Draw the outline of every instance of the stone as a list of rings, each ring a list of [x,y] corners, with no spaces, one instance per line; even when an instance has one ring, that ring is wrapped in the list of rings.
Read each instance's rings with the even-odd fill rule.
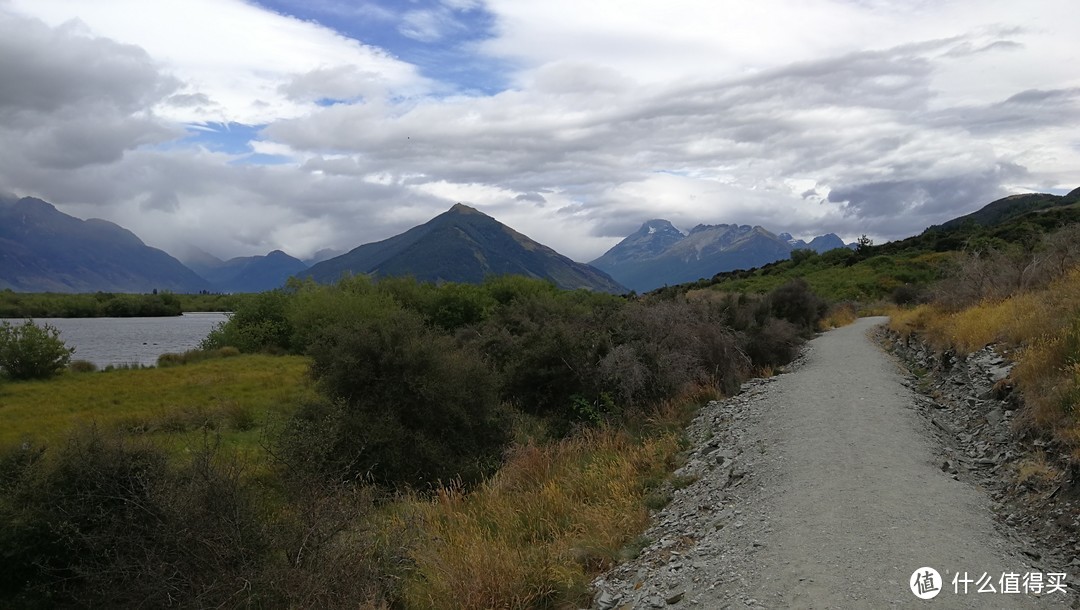
[[[673,605],[678,603],[684,598],[685,594],[685,590],[681,590],[671,594],[670,594],[665,598],[665,602],[669,605]]]
[[[614,595],[607,591],[602,591],[595,601],[598,610],[614,610],[618,605],[621,600],[621,596]]]
[[[987,421],[990,425],[995,426],[1002,420],[1003,415],[1003,411],[999,408],[995,408],[988,412],[985,417]]]

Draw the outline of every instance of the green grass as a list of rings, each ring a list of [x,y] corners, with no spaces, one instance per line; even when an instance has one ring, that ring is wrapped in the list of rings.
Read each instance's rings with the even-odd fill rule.
[[[268,420],[278,414],[289,412],[303,396],[312,391],[306,377],[307,359],[295,356],[244,355],[173,367],[91,373],[66,373],[54,379],[42,381],[10,382],[0,384],[0,448],[26,441],[50,443],[62,442],[73,427],[92,424],[104,428],[120,428],[136,434],[154,435],[170,446],[179,448],[199,440],[207,429],[221,435],[222,442],[242,450],[256,447]]]
[[[924,286],[940,278],[950,254],[944,253],[904,253],[892,255],[877,255],[848,266],[831,261],[829,256],[816,256],[797,265],[790,261],[785,261],[739,277],[734,272],[710,287],[715,290],[738,293],[745,292],[764,293],[774,289],[796,277],[804,278],[815,293],[829,301],[873,301],[887,297],[895,288],[906,284]]]

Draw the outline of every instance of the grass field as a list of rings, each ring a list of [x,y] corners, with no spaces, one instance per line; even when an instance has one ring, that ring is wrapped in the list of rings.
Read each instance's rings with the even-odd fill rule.
[[[6,382],[0,385],[0,448],[26,441],[52,443],[62,441],[73,427],[92,424],[103,428],[118,427],[137,434],[157,435],[166,443],[177,446],[196,440],[208,429],[220,434],[223,442],[241,449],[257,444],[267,421],[275,415],[291,410],[305,393],[312,392],[306,377],[307,359],[295,356],[245,355],[165,368],[84,373],[69,373],[47,381]]]

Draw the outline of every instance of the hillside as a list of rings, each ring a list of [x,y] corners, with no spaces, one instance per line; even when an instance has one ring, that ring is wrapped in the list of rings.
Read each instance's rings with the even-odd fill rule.
[[[855,250],[833,250],[820,255],[806,255],[765,265],[760,268],[719,273],[709,280],[670,288],[676,292],[704,286],[726,291],[766,292],[795,277],[804,278],[817,293],[832,300],[870,301],[890,296],[899,290],[905,293],[901,298],[913,297],[917,292],[940,278],[956,253],[961,251],[1016,250],[1036,250],[1045,234],[1080,222],[1080,188],[1062,196],[1047,194],[1017,195],[992,202],[974,212],[928,228],[917,236]]]
[[[458,204],[428,222],[388,239],[360,246],[343,255],[318,263],[299,275],[324,283],[334,282],[347,274],[370,274],[376,276],[410,276],[420,281],[437,282],[481,283],[487,276],[517,275],[550,280],[563,289],[585,289],[613,293],[626,292],[625,288],[602,271],[568,258],[468,206]]]

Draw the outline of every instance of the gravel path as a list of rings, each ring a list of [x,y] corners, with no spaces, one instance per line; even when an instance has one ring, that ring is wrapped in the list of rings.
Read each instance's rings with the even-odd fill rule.
[[[923,605],[968,608],[1065,607],[1072,598],[1060,593],[1002,593],[1002,574],[1016,573],[1020,592],[1025,574],[1038,571],[1026,557],[1014,553],[995,527],[985,494],[943,472],[933,462],[932,439],[913,407],[913,394],[903,384],[897,363],[867,338],[867,330],[885,319],[867,318],[814,339],[792,372],[748,383],[738,397],[706,406],[687,432],[693,445],[687,464],[676,474],[695,482],[677,491],[645,537],[651,542],[635,560],[620,566],[597,581],[596,608],[702,607],[707,608],[741,607],[868,608]],[[941,592],[931,602],[918,599],[909,587],[913,571],[926,565],[939,571]],[[976,592],[984,572],[997,593]],[[966,575],[972,580],[965,595],[962,580],[954,594],[953,577]]]

